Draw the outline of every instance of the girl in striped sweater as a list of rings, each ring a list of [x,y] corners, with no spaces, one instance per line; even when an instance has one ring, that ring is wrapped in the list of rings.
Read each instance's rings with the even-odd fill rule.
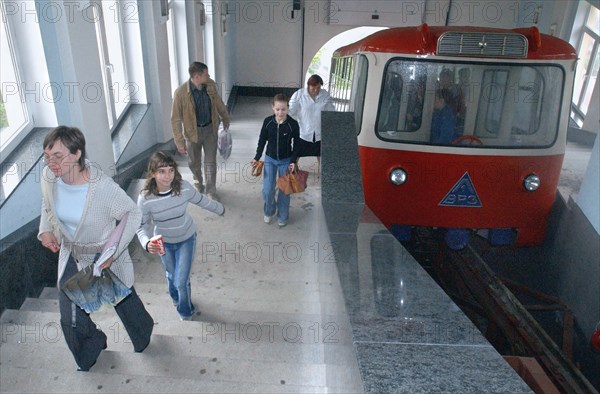
[[[195,250],[196,238],[196,229],[192,217],[187,211],[187,204],[191,203],[222,216],[226,210],[220,202],[210,199],[205,195],[200,193],[188,182],[183,180],[175,160],[166,153],[160,151],[152,154],[149,160],[147,171],[147,179],[138,199],[137,204],[143,215],[141,225],[137,232],[138,238],[142,246],[151,254],[159,254],[159,245],[150,241],[151,236],[162,235],[164,243],[165,254],[160,256],[166,272],[169,294],[182,320],[191,320],[196,311],[191,299],[190,275]]]

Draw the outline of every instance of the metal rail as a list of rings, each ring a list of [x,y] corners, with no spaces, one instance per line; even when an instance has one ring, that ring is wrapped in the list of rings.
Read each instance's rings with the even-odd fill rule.
[[[459,251],[448,250],[448,256],[452,262],[452,270],[456,272],[461,279],[465,287],[479,303],[487,313],[486,318],[496,326],[508,340],[513,348],[536,359],[560,391],[566,393],[598,393],[577,367],[565,356],[561,350],[541,327],[526,309],[507,288],[470,245],[464,249]]]

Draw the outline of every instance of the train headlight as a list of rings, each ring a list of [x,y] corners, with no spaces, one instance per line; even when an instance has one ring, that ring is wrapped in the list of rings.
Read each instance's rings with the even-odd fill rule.
[[[405,170],[401,168],[394,168],[389,174],[389,179],[392,184],[397,186],[403,184],[407,181],[408,176]]]
[[[526,176],[523,182],[523,186],[527,191],[532,192],[536,190],[540,187],[540,179],[537,175],[533,174],[528,174],[530,175]]]

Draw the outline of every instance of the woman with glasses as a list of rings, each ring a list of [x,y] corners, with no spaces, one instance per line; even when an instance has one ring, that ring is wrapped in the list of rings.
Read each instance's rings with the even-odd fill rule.
[[[133,288],[134,276],[133,264],[128,252],[128,246],[141,222],[142,215],[135,202],[110,178],[103,174],[99,168],[86,159],[85,140],[83,133],[75,127],[59,126],[49,132],[43,143],[45,166],[41,180],[42,194],[42,206],[38,237],[43,246],[55,253],[59,251],[58,264],[58,287],[79,271],[92,264],[118,222],[128,212],[128,219],[115,255],[102,264],[101,269],[110,269],[126,286],[131,288],[131,294],[114,307],[124,325],[136,352],[142,352],[149,344],[154,322]],[[94,364],[101,351],[107,347],[107,336],[99,329],[86,312],[71,301],[64,292],[60,292],[59,301],[62,328],[66,342],[74,357],[80,371],[88,371]]]

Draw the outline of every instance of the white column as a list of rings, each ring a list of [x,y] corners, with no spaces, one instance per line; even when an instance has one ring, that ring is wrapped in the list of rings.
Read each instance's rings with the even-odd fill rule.
[[[49,9],[48,3],[41,1],[36,3],[43,39],[44,49],[49,65],[50,81],[62,87],[61,97],[55,97],[58,124],[79,127],[86,137],[87,157],[110,177],[115,174],[115,164],[103,85],[100,60],[96,36],[95,21],[97,17],[89,2],[78,2],[66,1],[52,2],[53,9]]]

